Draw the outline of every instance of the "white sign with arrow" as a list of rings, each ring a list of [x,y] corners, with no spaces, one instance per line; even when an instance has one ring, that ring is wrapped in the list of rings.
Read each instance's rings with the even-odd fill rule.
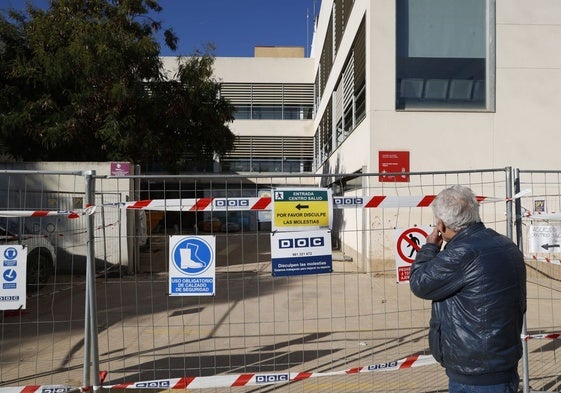
[[[531,225],[528,232],[529,253],[561,253],[561,226],[543,225]]]

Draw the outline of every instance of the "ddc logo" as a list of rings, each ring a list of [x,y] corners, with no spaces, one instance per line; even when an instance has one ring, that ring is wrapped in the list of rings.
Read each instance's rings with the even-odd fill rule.
[[[137,388],[149,388],[147,389],[154,388],[168,388],[171,386],[169,380],[162,380],[160,381],[156,381],[138,382],[133,385]]]
[[[284,382],[288,382],[289,380],[289,375],[287,374],[273,374],[269,375],[256,375],[255,379],[256,383],[267,383]]]
[[[338,206],[353,206],[362,205],[363,203],[363,198],[361,197],[334,197],[333,200],[334,204]]]
[[[301,248],[316,247],[324,247],[325,242],[323,237],[307,237],[305,238],[283,239],[279,239],[279,249]]]
[[[218,208],[235,207],[248,207],[249,205],[249,200],[247,199],[215,199],[214,202],[214,206]]]

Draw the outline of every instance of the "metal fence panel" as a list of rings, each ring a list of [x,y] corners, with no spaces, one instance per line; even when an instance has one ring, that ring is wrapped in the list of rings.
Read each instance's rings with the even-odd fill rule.
[[[529,387],[536,390],[561,391],[561,378],[558,359],[561,348],[559,340],[561,331],[561,277],[561,249],[558,243],[550,241],[561,237],[561,218],[559,214],[561,205],[561,171],[538,171],[520,170],[515,180],[520,190],[528,192],[520,199],[520,223],[518,236],[527,262],[527,273],[528,307],[526,324],[529,370]]]
[[[396,261],[398,242],[395,235],[404,228],[422,228],[434,224],[429,202],[441,189],[454,184],[469,185],[482,200],[482,217],[486,225],[510,236],[512,232],[510,168],[405,174],[408,181],[380,182],[380,174],[363,174],[303,176],[135,176],[118,178],[97,177],[95,223],[97,336],[100,370],[108,372],[103,385],[110,388],[204,388],[216,391],[273,391],[434,392],[447,390],[447,379],[442,368],[429,360],[427,338],[430,303],[412,296],[407,283],[397,284]],[[36,307],[41,312],[2,317],[1,386],[60,384],[80,386],[83,358],[85,286],[83,278],[69,273],[64,286],[43,287]],[[273,277],[271,265],[271,219],[269,210],[249,210],[233,205],[226,209],[194,207],[189,202],[214,198],[256,198],[269,195],[277,187],[328,187],[346,205],[333,208],[332,246],[333,250],[333,273]],[[169,238],[173,235],[211,235],[216,239],[216,296],[168,296]],[[558,300],[552,292],[529,307],[528,323],[535,331],[534,318],[542,330],[560,326],[551,314]],[[533,380],[533,388],[548,388],[551,378]],[[551,363],[555,348],[536,361]],[[127,196],[119,182],[132,187]],[[22,367],[20,359],[33,363],[33,367]],[[50,323],[40,320],[46,314]]]
[[[470,185],[477,194],[499,198],[483,205],[483,215],[489,225],[504,233],[507,226],[505,211],[507,187],[505,170],[411,174],[407,183],[381,183],[378,175],[287,177],[207,177],[141,178],[140,200],[218,197],[254,197],[280,187],[327,186],[340,196],[369,198],[373,196],[398,197],[398,202],[389,208],[354,207],[333,210],[334,270],[331,274],[273,277],[271,273],[270,223],[260,219],[258,212],[236,211],[166,211],[162,214],[146,209],[149,232],[147,244],[139,250],[136,274],[104,279],[98,285],[100,323],[105,329],[99,334],[101,368],[109,371],[106,383],[110,385],[136,381],[170,383],[177,377],[191,376],[202,382],[221,390],[267,390],[400,391],[404,390],[429,391],[446,390],[446,376],[437,364],[385,372],[378,371],[394,365],[394,361],[428,353],[426,337],[430,305],[412,296],[407,284],[397,284],[395,269],[395,228],[432,225],[433,221],[430,209],[413,205],[414,198],[435,194],[445,186],[460,183]],[[217,291],[214,297],[167,297],[168,240],[171,234],[211,234],[216,236]],[[311,373],[311,377],[286,385],[232,387],[240,376],[258,374],[263,378],[280,378],[287,372]],[[329,372],[356,370],[360,368],[369,372],[335,376],[324,374]],[[224,382],[216,377],[234,375],[236,379]]]
[[[85,242],[82,236],[87,230],[80,218],[70,219],[68,212],[78,203],[81,210],[84,193],[84,180],[79,172],[64,172],[5,171],[0,176],[0,201],[2,213],[0,226],[11,231],[3,237],[2,244],[22,243],[29,246],[27,264],[28,277],[34,266],[45,271],[45,265],[39,266],[40,257],[31,251],[38,244],[50,243],[55,251],[52,261],[56,266],[45,282],[28,284],[26,309],[0,311],[0,378],[2,386],[23,386],[39,384],[66,384],[82,386],[84,324],[84,261],[73,247],[68,247],[68,239],[72,238],[76,247]],[[15,212],[11,217],[6,216],[7,211]],[[46,211],[54,214],[46,215]]]

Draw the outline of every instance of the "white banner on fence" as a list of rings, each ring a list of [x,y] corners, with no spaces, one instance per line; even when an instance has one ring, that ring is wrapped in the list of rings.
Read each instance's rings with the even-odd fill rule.
[[[2,259],[2,263],[0,283],[0,310],[17,310],[26,308],[26,271],[27,249],[20,245],[9,245],[5,246],[0,246],[0,254]]]
[[[529,253],[550,253],[561,252],[561,226],[549,225],[530,225],[528,232]]]

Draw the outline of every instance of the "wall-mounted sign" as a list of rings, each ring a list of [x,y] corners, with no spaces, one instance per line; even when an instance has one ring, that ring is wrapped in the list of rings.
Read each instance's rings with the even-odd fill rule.
[[[128,162],[111,162],[110,165],[110,172],[111,176],[125,176],[130,175],[130,163]]]
[[[388,173],[392,173],[389,175],[385,175],[379,176],[379,182],[409,182],[409,177],[408,173],[410,170],[410,151],[378,151],[379,173],[383,174]]]

